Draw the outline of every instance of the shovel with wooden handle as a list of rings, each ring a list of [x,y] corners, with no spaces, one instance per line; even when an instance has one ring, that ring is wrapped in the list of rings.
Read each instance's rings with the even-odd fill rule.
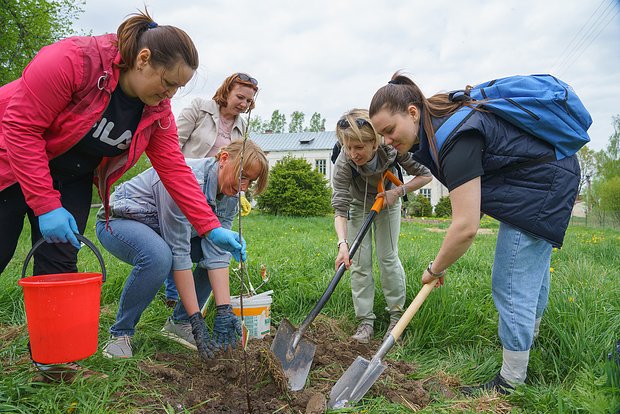
[[[387,366],[382,360],[393,346],[420,307],[432,290],[437,282],[435,280],[427,284],[425,284],[396,324],[377,352],[370,361],[358,356],[347,370],[334,386],[331,390],[328,405],[329,409],[343,408],[355,404],[362,398],[375,382]]]
[[[301,390],[304,386],[309,372],[316,349],[316,345],[312,340],[302,337],[310,325],[318,315],[331,296],[346,270],[346,266],[342,262],[326,290],[317,303],[296,331],[293,325],[286,318],[281,321],[271,346],[271,350],[281,363],[283,371],[288,380],[289,389],[293,391]],[[377,198],[349,250],[349,258],[352,259],[368,230],[373,220],[383,207],[383,198]],[[401,181],[388,170],[384,175],[384,179],[388,179],[396,185],[402,185]],[[383,180],[381,180],[378,187],[379,193],[384,192]]]

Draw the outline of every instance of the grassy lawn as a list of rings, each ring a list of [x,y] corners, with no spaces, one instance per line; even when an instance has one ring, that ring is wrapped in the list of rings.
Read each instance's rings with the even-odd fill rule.
[[[579,226],[571,226],[563,248],[553,253],[550,298],[539,336],[532,350],[527,384],[509,397],[496,397],[506,413],[617,413],[620,406],[620,388],[608,384],[606,356],[620,335],[620,231]],[[24,232],[14,259],[0,279],[0,412],[47,413],[73,413],[178,412],[163,400],[157,389],[143,386],[149,375],[140,369],[139,362],[150,359],[154,351],[185,352],[182,348],[160,338],[157,333],[170,313],[161,300],[155,300],[143,315],[136,333],[136,357],[126,363],[104,359],[99,352],[84,361],[84,365],[107,374],[107,379],[84,379],[71,384],[50,385],[32,382],[33,372],[28,362],[26,346],[27,339],[21,289],[17,284],[23,260],[29,249],[28,235]],[[402,346],[392,351],[390,358],[411,362],[417,368],[408,375],[420,380],[439,376],[456,385],[481,382],[492,378],[501,366],[501,348],[497,336],[497,315],[491,299],[490,278],[498,222],[484,218],[481,227],[486,230],[479,235],[468,253],[450,268],[444,288],[433,291],[407,329]],[[268,287],[273,290],[272,320],[275,325],[285,316],[297,327],[315,304],[333,276],[336,240],[332,217],[301,219],[265,216],[254,212],[244,220],[244,236],[248,242],[249,274],[257,285],[260,265],[266,264],[270,277]],[[419,290],[422,271],[437,252],[449,221],[403,221],[398,249],[407,275],[407,305]],[[108,279],[103,287],[99,336],[100,344],[107,339],[109,326],[113,323],[123,285],[130,268],[102,250],[108,271]],[[351,331],[355,326],[348,275],[346,274],[322,313],[340,321],[342,328]],[[469,403],[460,393],[450,397],[434,392],[430,404],[418,412],[497,412],[493,405]],[[378,397],[364,399],[352,412],[387,413],[409,412],[406,407]],[[376,336],[380,339],[388,323],[384,300],[378,288],[375,307],[377,313]],[[80,271],[98,271],[98,266],[93,254],[83,247],[80,257]],[[94,210],[86,235],[100,247],[94,236]],[[183,412],[201,412],[187,408]]]

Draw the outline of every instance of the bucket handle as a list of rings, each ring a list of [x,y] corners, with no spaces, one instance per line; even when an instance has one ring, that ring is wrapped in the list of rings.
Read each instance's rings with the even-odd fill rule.
[[[102,255],[94,244],[88,239],[84,236],[80,234],[76,233],[75,235],[78,240],[90,248],[93,252],[97,258],[101,267],[102,271],[102,282],[105,282],[106,278],[106,271],[105,266]],[[35,251],[41,244],[45,242],[44,238],[40,238],[32,247],[27,255],[22,268],[22,278],[26,277],[27,266]]]

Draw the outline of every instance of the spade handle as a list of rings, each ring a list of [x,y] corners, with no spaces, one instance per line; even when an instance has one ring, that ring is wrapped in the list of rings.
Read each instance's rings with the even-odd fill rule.
[[[399,338],[402,333],[413,317],[419,309],[434,287],[438,280],[434,280],[422,286],[420,291],[413,300],[392,330],[391,333],[395,341]]]

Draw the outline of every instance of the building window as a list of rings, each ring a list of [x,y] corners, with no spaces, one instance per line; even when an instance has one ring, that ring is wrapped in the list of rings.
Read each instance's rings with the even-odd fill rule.
[[[316,159],[315,162],[315,169],[319,172],[324,175],[326,175],[326,160],[324,159]]]
[[[420,190],[420,194],[422,195],[430,201],[431,199],[431,189],[429,188],[421,188]]]

